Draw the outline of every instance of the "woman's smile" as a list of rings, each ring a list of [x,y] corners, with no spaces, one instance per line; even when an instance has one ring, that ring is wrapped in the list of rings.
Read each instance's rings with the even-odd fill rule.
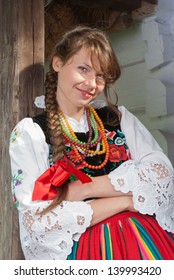
[[[92,98],[96,95],[94,93],[90,93],[89,91],[84,90],[77,87],[76,88],[81,94],[81,95],[87,99],[90,98]]]

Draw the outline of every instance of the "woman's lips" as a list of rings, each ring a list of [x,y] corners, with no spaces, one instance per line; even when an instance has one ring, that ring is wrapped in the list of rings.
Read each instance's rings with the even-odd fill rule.
[[[83,96],[87,98],[93,97],[92,96],[92,94],[88,92],[77,88],[78,90],[79,91],[80,91]]]

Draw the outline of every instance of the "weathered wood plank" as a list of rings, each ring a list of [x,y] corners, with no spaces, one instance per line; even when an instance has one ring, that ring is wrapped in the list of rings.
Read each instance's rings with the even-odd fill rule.
[[[0,0],[0,59],[1,63],[0,94],[0,131],[4,132],[0,134],[0,209],[0,259],[24,259],[21,251],[19,239],[18,217],[16,209],[12,206],[11,191],[11,179],[8,149],[8,141],[10,133],[15,124],[21,119],[26,116],[35,114],[37,111],[32,104],[35,96],[43,94],[43,86],[44,72],[43,68],[44,58],[44,1],[40,0],[36,1],[32,0],[25,1],[21,0]]]
[[[10,178],[8,150],[8,142],[10,129],[12,122],[12,98],[14,75],[15,54],[14,49],[15,35],[14,31],[15,27],[15,22],[14,17],[16,16],[15,12],[15,8],[11,6],[12,1],[8,1],[0,0],[0,26],[1,30],[0,35],[0,55],[1,67],[0,90],[0,132],[1,130],[0,149],[1,153],[0,160],[0,259],[11,259],[12,235],[12,212],[13,214],[12,206],[10,190]]]

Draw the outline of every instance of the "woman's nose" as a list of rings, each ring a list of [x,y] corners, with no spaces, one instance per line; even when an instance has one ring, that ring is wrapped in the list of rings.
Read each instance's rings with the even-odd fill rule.
[[[96,88],[97,84],[96,76],[91,76],[86,79],[85,80],[86,85],[88,85],[92,88]]]

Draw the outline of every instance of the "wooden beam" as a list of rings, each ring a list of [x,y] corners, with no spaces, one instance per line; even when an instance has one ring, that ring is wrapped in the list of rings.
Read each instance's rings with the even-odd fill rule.
[[[44,60],[44,0],[38,0],[37,1],[31,0],[25,1],[21,0],[0,0],[0,51],[1,70],[0,89],[0,131],[3,131],[0,137],[0,149],[1,153],[0,160],[0,176],[1,180],[0,185],[1,192],[0,201],[0,259],[22,259],[23,255],[20,247],[18,223],[18,214],[12,203],[11,192],[11,179],[9,158],[8,151],[9,136],[12,129],[19,120],[26,116],[33,115],[38,112],[32,105],[35,97],[43,94],[43,88],[44,70],[43,66]]]
[[[9,161],[8,152],[9,126],[11,126],[12,120],[12,111],[13,105],[12,98],[14,79],[15,55],[15,35],[14,30],[16,26],[15,17],[15,12],[14,14],[15,6],[11,7],[12,1],[8,1],[0,0],[0,26],[1,30],[0,35],[0,55],[1,67],[0,90],[0,132],[1,130],[0,139],[0,195],[0,259],[11,259],[12,237],[12,218],[13,214],[11,198],[10,189],[10,180]]]
[[[65,2],[71,4],[69,5],[73,5],[77,6],[77,5],[89,8],[95,8],[100,7],[105,8],[109,8],[113,10],[127,12],[129,12],[141,7],[142,1],[142,0],[103,0],[87,0],[89,1],[83,0],[68,0]],[[58,2],[62,3],[62,0],[58,0]]]

